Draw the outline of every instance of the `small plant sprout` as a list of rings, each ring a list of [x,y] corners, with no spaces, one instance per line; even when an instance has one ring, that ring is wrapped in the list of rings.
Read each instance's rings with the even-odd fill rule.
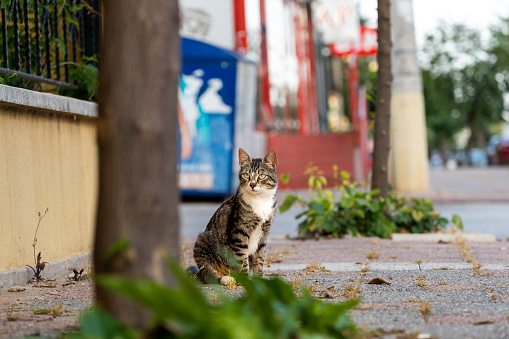
[[[361,285],[359,281],[354,281],[356,282],[349,283],[349,285],[345,287],[345,288],[342,293],[348,300],[358,299],[360,297],[361,291]]]
[[[375,248],[374,250],[370,251],[372,252],[366,253],[366,257],[368,260],[379,259],[380,255],[380,254]]]
[[[40,225],[42,220],[45,216],[49,210],[49,208],[48,208],[43,212],[45,213],[38,212],[38,222],[34,236],[34,240],[32,246],[33,246],[34,254],[34,258],[35,268],[29,265],[25,265],[27,266],[33,270],[34,274],[33,278],[38,282],[42,280],[42,272],[44,269],[46,264],[50,264],[47,262],[42,262],[41,259],[41,252],[38,253],[37,258],[36,256],[37,234]]]
[[[417,277],[417,286],[421,287],[426,286],[431,284],[430,282],[425,279],[425,275],[423,274]]]
[[[38,229],[42,220],[45,216],[49,210],[49,208],[48,208],[43,212],[45,213],[41,215],[41,212],[38,212],[38,219],[39,217],[38,223],[34,236],[34,241],[32,245],[34,249],[34,259],[35,263],[37,263],[35,253],[36,253],[37,235]]]
[[[82,278],[82,275],[84,271],[83,267],[80,271],[78,271],[75,269],[72,270],[74,274],[74,276],[68,277],[69,280],[78,281]]]
[[[313,263],[311,263],[306,266],[305,269],[306,274],[309,274],[322,272],[326,271],[325,267],[319,263],[315,262]]]
[[[432,311],[432,306],[431,302],[426,301],[422,301],[419,306],[418,309],[421,313],[424,318],[426,319]]]
[[[44,269],[46,264],[50,264],[47,262],[41,262],[41,252],[39,252],[39,253],[36,260],[36,264],[35,268],[29,265],[25,265],[32,269],[32,270],[34,273],[34,274],[33,278],[38,282],[43,280],[42,276],[42,272]]]
[[[54,318],[60,316],[64,313],[64,308],[62,302],[61,302],[55,306],[56,307],[50,309],[50,312],[51,314]]]

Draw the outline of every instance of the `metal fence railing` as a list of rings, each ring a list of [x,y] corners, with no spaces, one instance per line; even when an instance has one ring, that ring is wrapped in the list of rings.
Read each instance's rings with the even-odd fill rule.
[[[91,60],[99,54],[100,29],[100,0],[2,0],[1,17],[2,60],[0,64],[0,74],[19,77],[25,79],[71,89],[78,89],[79,87],[72,78],[72,67],[82,60]]]

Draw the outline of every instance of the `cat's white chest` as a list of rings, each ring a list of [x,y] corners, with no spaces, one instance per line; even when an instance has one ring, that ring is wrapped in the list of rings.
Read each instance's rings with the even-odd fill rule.
[[[261,218],[262,223],[266,221],[271,215],[273,211],[274,199],[275,191],[263,195],[263,196],[247,194],[244,195],[244,200],[249,204],[253,211],[257,216]]]
[[[263,236],[263,223],[269,219],[273,212],[274,201],[275,195],[275,190],[264,193],[256,195],[248,193],[244,194],[244,201],[250,206],[254,213],[256,215],[262,220],[253,231],[249,237],[248,250],[248,255],[253,255],[258,249],[260,241]]]
[[[260,223],[255,229],[252,233],[249,238],[248,248],[248,252],[247,255],[253,255],[258,249],[260,240],[261,240],[263,233],[262,226]]]

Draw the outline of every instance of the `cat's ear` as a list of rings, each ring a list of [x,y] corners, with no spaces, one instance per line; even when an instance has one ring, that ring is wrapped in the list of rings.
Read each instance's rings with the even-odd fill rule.
[[[274,169],[277,167],[277,159],[276,154],[274,150],[270,150],[265,156],[263,159],[263,162],[267,164],[270,167]]]
[[[239,163],[240,167],[241,167],[248,163],[252,162],[252,160],[250,156],[241,148],[239,148]]]

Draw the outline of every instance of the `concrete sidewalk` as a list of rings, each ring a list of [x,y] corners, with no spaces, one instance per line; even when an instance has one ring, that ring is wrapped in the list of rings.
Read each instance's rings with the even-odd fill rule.
[[[454,242],[440,243],[433,241],[395,241],[387,239],[369,238],[330,239],[300,241],[272,238],[268,246],[265,272],[267,276],[278,275],[295,286],[300,285],[307,287],[316,297],[332,302],[340,302],[352,297],[361,298],[361,304],[352,313],[352,317],[368,338],[509,338],[509,244],[505,242],[482,243],[465,241],[459,237]],[[187,239],[183,244],[184,261],[189,264],[193,263],[191,253],[193,239]],[[391,284],[369,284],[368,282],[379,276]],[[211,293],[207,286],[203,288],[206,292]]]
[[[314,296],[328,302],[340,302],[350,298],[360,298],[361,304],[350,314],[367,338],[509,338],[509,243],[500,241],[488,243],[470,242],[457,238],[454,242],[440,243],[433,241],[394,241],[389,239],[369,238],[326,239],[301,241],[272,237],[267,249],[265,276],[280,276],[297,288],[303,286],[311,290]],[[18,338],[29,335],[58,336],[59,331],[67,331],[77,329],[77,316],[93,303],[93,285],[91,279],[66,285],[66,277],[62,276],[45,283],[43,288],[30,283],[20,287],[26,289],[19,292],[8,292],[7,288],[0,288],[0,338]],[[193,263],[192,254],[194,238],[185,238],[182,242],[182,259],[184,267]],[[49,314],[34,315],[34,309],[58,309],[60,306],[63,313],[54,317]],[[383,278],[388,284],[368,284],[371,280],[378,277]],[[209,294],[217,293],[216,289],[204,284],[203,291]],[[238,289],[229,290],[224,291],[235,296],[243,291]]]

